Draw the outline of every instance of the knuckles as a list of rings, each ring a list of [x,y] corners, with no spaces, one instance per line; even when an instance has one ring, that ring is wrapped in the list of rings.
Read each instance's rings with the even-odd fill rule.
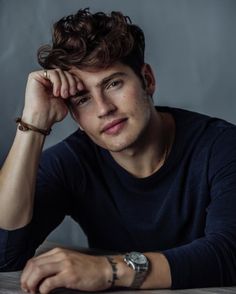
[[[52,248],[52,253],[57,255],[58,256],[60,257],[58,258],[62,260],[68,258],[69,254],[70,253],[66,250],[62,248],[58,247],[57,247],[53,249]]]

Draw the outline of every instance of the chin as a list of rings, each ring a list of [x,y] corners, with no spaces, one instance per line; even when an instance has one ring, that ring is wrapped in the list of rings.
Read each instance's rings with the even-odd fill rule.
[[[136,138],[131,138],[127,139],[119,140],[119,142],[111,144],[107,144],[103,147],[106,149],[111,152],[117,153],[120,152],[130,149],[135,148],[137,140]]]
[[[111,152],[117,153],[128,150],[134,150],[140,146],[141,144],[142,146],[142,141],[144,140],[143,135],[145,133],[144,130],[137,132],[137,130],[133,130],[133,131],[128,133],[124,133],[112,138],[106,138],[103,140],[97,140],[99,139],[91,136],[90,137],[94,142],[95,143],[101,147]]]
[[[104,148],[106,149],[110,152],[117,153],[121,152],[127,149],[129,147],[123,146],[108,146]]]

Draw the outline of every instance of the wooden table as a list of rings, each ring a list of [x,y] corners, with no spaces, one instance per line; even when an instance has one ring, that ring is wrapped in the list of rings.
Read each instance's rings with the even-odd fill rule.
[[[178,290],[149,290],[129,291],[125,290],[121,291],[107,291],[102,293],[132,294],[136,293],[141,294],[173,294],[177,293],[188,294],[212,294],[214,293],[225,294],[227,293],[236,294],[236,287],[221,287],[219,288],[209,288]],[[20,286],[20,278],[21,272],[5,272],[0,274],[0,294],[25,294],[25,292],[21,291]],[[88,294],[90,292],[85,292],[73,290],[65,289],[56,289],[50,293],[61,294],[67,294],[84,293]],[[58,244],[46,242],[37,252],[38,254],[53,248],[53,247],[58,246]]]
[[[228,293],[235,294],[236,292],[236,287],[227,287],[223,288],[206,288],[198,289],[176,290],[150,290],[128,291],[107,291],[102,293],[132,294],[134,293],[143,294],[173,294],[177,293],[188,294],[210,294],[217,293],[224,294]],[[0,273],[0,293],[3,294],[25,294],[25,292],[21,291],[20,286],[19,280],[20,276],[20,272],[8,272],[6,273]],[[58,289],[51,292],[57,294],[67,294],[84,293],[88,294],[90,292],[85,292],[66,289]]]

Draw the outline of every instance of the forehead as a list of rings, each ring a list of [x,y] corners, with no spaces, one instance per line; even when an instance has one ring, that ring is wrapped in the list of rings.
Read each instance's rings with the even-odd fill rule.
[[[90,84],[98,84],[103,80],[110,77],[115,76],[115,74],[125,76],[130,76],[134,75],[134,73],[131,68],[123,64],[119,63],[117,63],[105,69],[100,69],[94,68],[84,69],[82,70],[75,67],[71,68],[69,71],[70,73],[80,79],[83,83]]]

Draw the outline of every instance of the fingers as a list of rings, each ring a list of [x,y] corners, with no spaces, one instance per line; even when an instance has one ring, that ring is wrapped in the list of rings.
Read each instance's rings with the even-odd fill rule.
[[[64,281],[60,274],[57,274],[59,275],[49,277],[44,280],[40,285],[39,287],[39,291],[41,294],[45,294],[50,293],[53,289],[61,287],[64,287]]]
[[[36,293],[36,289],[43,280],[45,282],[43,287],[46,288],[55,284],[53,283],[47,283],[48,277],[55,276],[64,270],[63,262],[67,259],[67,250],[63,250],[62,248],[55,248],[51,250],[29,260],[26,265],[22,273],[21,278],[21,285],[22,289],[28,292],[32,293]],[[57,280],[52,280],[55,281]]]
[[[36,257],[31,258],[27,263],[22,273],[21,278],[21,283],[23,283],[28,280],[29,277],[35,270],[38,271],[37,267],[42,269],[44,264],[48,264],[57,262],[66,257],[63,256],[62,258],[62,254],[58,254],[57,250],[55,249],[53,249],[40,255]],[[59,248],[58,251],[60,250]]]
[[[30,266],[28,270],[21,279],[21,286],[23,290],[28,292],[31,293],[36,293],[37,287],[39,286],[40,282],[44,280],[45,278],[56,275],[59,271],[60,266],[60,262],[53,262],[49,263],[45,263],[35,266]]]
[[[66,71],[62,71],[61,69],[54,69],[52,70],[47,70],[45,75],[45,71],[42,72],[44,78],[47,82],[50,81],[52,85],[53,95],[56,97],[60,97],[64,99],[65,99],[76,94],[77,90],[81,90],[85,88],[81,80],[77,79],[79,78]]]

